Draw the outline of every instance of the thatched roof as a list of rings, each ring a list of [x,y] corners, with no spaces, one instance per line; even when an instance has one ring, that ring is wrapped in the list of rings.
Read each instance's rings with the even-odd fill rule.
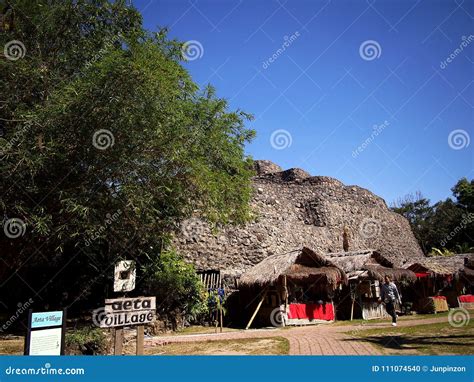
[[[364,278],[376,279],[382,282],[385,276],[390,276],[391,280],[398,281],[403,280],[412,282],[416,280],[415,274],[410,270],[398,268],[394,268],[392,262],[378,252],[370,249],[366,250],[347,252],[328,253],[326,256],[329,260],[337,265],[344,270],[349,279]]]
[[[439,275],[455,275],[464,270],[465,264],[467,268],[472,263],[474,259],[474,255],[470,254],[461,254],[459,255],[444,257],[439,256],[435,257],[426,257],[413,263],[408,265],[407,268],[415,272],[426,272]]]
[[[305,280],[309,281],[319,279],[334,287],[341,281],[345,282],[347,280],[345,274],[342,269],[324,257],[317,254],[308,248],[304,248],[287,253],[269,256],[259,263],[245,272],[241,277],[239,281],[240,285],[246,287],[254,285],[262,286],[271,284],[276,282],[280,276],[286,276],[290,279],[295,280]]]

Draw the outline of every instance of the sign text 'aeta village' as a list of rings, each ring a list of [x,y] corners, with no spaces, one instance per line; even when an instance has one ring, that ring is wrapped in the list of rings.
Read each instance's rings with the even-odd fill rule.
[[[100,323],[101,327],[105,328],[135,325],[141,325],[152,322],[154,321],[156,308],[156,297],[137,297],[135,298],[129,298],[107,299],[105,302],[105,314]]]

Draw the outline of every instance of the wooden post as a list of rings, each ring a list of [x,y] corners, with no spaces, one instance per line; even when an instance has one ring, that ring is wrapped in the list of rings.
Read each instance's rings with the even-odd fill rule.
[[[282,319],[282,323],[281,323],[284,328],[285,325],[285,320],[283,316],[283,313],[281,313],[282,298],[281,294],[283,290],[281,283],[279,281],[277,291],[278,303],[278,307],[280,310],[280,314]],[[286,310],[285,308],[285,312],[286,314]]]
[[[115,329],[115,336],[114,351],[114,355],[122,355],[123,349],[123,327],[119,327]]]
[[[136,345],[136,355],[143,355],[144,353],[144,327],[143,325],[139,325],[136,330],[137,334]]]
[[[355,301],[355,297],[352,298],[351,312],[350,321],[354,320],[353,319],[354,307]]]
[[[245,329],[248,330],[251,325],[259,310],[267,294],[268,288],[269,287],[266,287],[263,294],[261,299],[258,304],[255,311],[254,312]]]
[[[223,310],[221,304],[220,305],[220,331],[222,334],[223,330]]]

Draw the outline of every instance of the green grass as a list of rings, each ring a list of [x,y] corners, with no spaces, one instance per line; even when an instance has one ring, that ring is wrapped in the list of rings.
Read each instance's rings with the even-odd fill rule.
[[[441,312],[443,313],[431,314],[417,314],[405,316],[399,316],[398,320],[400,321],[419,320],[436,318],[441,317],[447,317],[450,312]],[[382,323],[386,322],[390,320],[390,318],[386,318],[382,319],[377,319],[369,320],[359,319],[355,319],[352,321],[347,320],[341,321],[337,321],[334,325],[342,326],[347,325],[351,325],[362,324],[369,325],[375,323]]]
[[[353,331],[348,334],[373,344],[384,350],[384,354],[414,354],[437,355],[457,355],[474,354],[474,320],[471,320],[467,325],[460,327],[453,327],[448,322],[400,327],[392,327]]]
[[[268,338],[262,338],[240,339],[227,340],[205,341],[178,343],[173,343],[152,348],[145,350],[145,354],[150,355],[287,355],[289,352],[289,342],[286,338],[280,337],[272,337]]]

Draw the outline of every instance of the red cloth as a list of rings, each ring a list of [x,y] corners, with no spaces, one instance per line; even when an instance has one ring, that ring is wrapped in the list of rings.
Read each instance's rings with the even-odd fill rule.
[[[311,319],[330,320],[334,320],[334,308],[332,303],[326,303],[321,305],[317,304],[290,304],[289,306],[288,319]]]
[[[446,297],[444,296],[434,296],[431,298],[435,299],[446,300]]]
[[[460,302],[465,302],[474,303],[474,295],[462,295],[458,297]]]
[[[429,275],[429,273],[424,272],[422,273],[415,273],[416,277],[419,278],[428,277]]]

